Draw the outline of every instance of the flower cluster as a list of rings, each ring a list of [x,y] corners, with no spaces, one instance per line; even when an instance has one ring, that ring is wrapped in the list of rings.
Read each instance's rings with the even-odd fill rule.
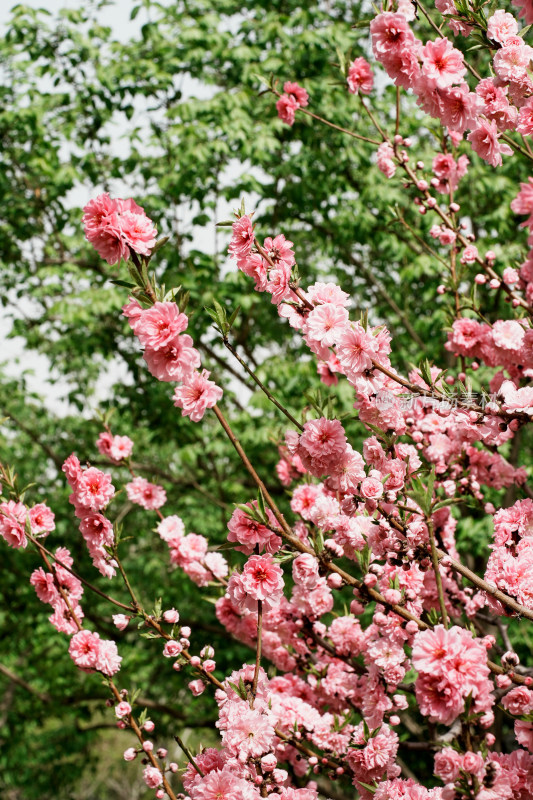
[[[157,232],[152,222],[141,207],[133,200],[111,199],[107,193],[102,193],[92,200],[83,208],[83,223],[86,237],[102,258],[112,265],[129,259],[132,251],[143,256],[149,256],[156,241]]]

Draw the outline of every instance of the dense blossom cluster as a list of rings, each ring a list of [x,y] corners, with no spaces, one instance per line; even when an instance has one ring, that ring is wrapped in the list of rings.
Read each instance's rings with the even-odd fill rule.
[[[454,217],[460,207],[453,201],[470,164],[467,155],[455,152],[466,133],[473,150],[495,168],[512,152],[506,133],[533,134],[532,48],[526,44],[511,13],[496,9],[481,27],[491,52],[493,74],[469,88],[464,54],[446,36],[420,42],[411,30],[416,8],[407,0],[386,4],[369,25],[374,56],[397,86],[413,92],[421,109],[440,121],[447,130],[427,176],[422,163],[410,168],[409,142],[397,132],[377,147],[377,167],[390,179],[401,168],[421,210],[440,214],[428,235],[466,269],[479,269],[472,283],[506,291],[514,317],[505,320],[463,315],[457,305],[446,345],[462,382],[482,364],[491,376],[481,398],[466,396],[456,403],[451,389],[456,379],[427,364],[402,376],[393,367],[392,337],[386,326],[353,316],[350,296],[333,282],[317,281],[306,287],[298,279],[293,243],[281,233],[259,241],[251,214],[237,211],[228,253],[258,292],[264,292],[316,359],[321,380],[329,388],[344,378],[351,389],[354,409],[368,432],[358,450],[350,444],[351,419],[338,420],[327,406],[287,429],[279,445],[277,476],[288,497],[283,516],[252,469],[259,494],[227,515],[227,539],[242,565],[234,568],[203,534],[191,532],[178,514],[161,514],[167,490],[134,473],[131,438],[103,431],[96,446],[115,470],[128,467],[127,499],[159,517],[155,531],[168,547],[170,563],[199,586],[217,590],[216,617],[227,632],[256,652],[256,662],[218,677],[214,648],[206,644],[193,655],[196,635],[173,607],[147,614],[137,603],[112,617],[119,632],[137,615],[178,672],[185,671],[193,698],[213,688],[221,746],[200,750],[181,778],[188,800],[317,800],[324,792],[318,778],[344,781],[363,800],[527,800],[533,792],[533,678],[519,668],[517,653],[499,648],[495,636],[484,633],[484,623],[516,612],[533,619],[533,500],[521,499],[498,511],[486,498],[501,490],[526,484],[526,469],[500,452],[533,416],[533,330],[525,312],[533,302],[533,250],[519,268],[507,266],[498,278],[492,252],[481,256],[472,233],[466,238]],[[49,622],[70,638],[69,654],[79,669],[112,678],[122,663],[116,645],[83,627],[82,585],[66,547],[47,555],[39,541],[54,529],[54,515],[44,502],[29,508],[14,494],[0,504],[0,535],[12,547],[26,547],[30,538],[46,563],[30,576],[37,595],[54,610]],[[195,423],[223,397],[193,346],[183,305],[147,280],[122,308],[153,377],[175,384],[174,404]],[[73,453],[63,465],[79,527],[97,571],[109,579],[122,570],[115,527],[104,513],[115,495],[114,474],[81,464]],[[113,200],[104,193],[84,207],[85,236],[108,263],[148,261],[155,242],[155,227],[134,200]],[[145,736],[155,729],[150,719],[134,724],[134,700],[114,688],[117,726],[132,728],[140,742],[123,753],[128,762],[143,754],[143,778],[158,800],[172,794],[167,778],[179,768]],[[455,542],[457,519],[451,507],[467,500],[492,518],[494,534],[484,580],[463,566]],[[414,711],[429,725],[434,773],[443,785],[429,789],[402,773],[400,730],[417,730]],[[360,56],[347,65],[346,84],[359,103],[374,90],[374,73],[369,63]],[[276,105],[279,117],[290,126],[310,100],[305,88],[287,81]],[[452,0],[436,0],[454,35],[468,36],[479,21]],[[502,754],[495,746],[495,710],[498,704],[512,720],[517,745]],[[533,239],[533,178],[511,203]],[[519,3],[520,15],[533,22],[531,5]],[[268,675],[260,665],[261,656],[274,667]]]

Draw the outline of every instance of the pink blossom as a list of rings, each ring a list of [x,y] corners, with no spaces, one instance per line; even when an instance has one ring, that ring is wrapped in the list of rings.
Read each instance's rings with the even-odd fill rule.
[[[405,18],[402,14],[388,12],[379,14],[371,21],[370,28],[373,49],[377,60],[381,61],[386,65],[388,60],[400,51],[409,49],[414,43],[414,37]]]
[[[290,126],[294,125],[295,117],[295,113],[299,106],[292,95],[283,94],[276,103],[276,108],[278,113],[278,117],[284,122]]]
[[[347,80],[348,86],[350,93],[356,94],[360,91],[362,94],[367,95],[371,93],[373,86],[373,73],[371,68],[365,58],[358,57],[349,65]]]
[[[26,507],[21,503],[10,500],[0,504],[0,534],[9,545],[15,548],[25,548],[27,545],[27,539],[25,534],[26,512]]]
[[[328,347],[332,346],[336,341],[338,337],[345,329],[348,323],[348,312],[344,307],[331,303],[324,303],[326,304],[316,306],[310,313],[307,319],[305,327],[305,331],[311,338],[319,341],[321,345]]]
[[[377,152],[377,165],[381,172],[388,178],[392,178],[396,171],[396,164],[394,160],[394,151],[391,145],[387,142],[384,142],[379,145]]]
[[[230,255],[238,261],[246,258],[251,252],[254,242],[254,233],[252,221],[250,215],[243,215],[237,221],[232,224],[233,235],[228,250]]]
[[[195,370],[200,367],[201,362],[199,353],[193,346],[193,339],[187,334],[177,335],[167,346],[156,350],[146,346],[143,357],[151,374],[159,380],[168,382],[181,381],[185,379]]]
[[[497,42],[503,44],[511,37],[517,36],[518,30],[518,24],[513,15],[501,9],[497,9],[487,20],[487,37],[492,40]]]
[[[55,515],[48,506],[42,503],[39,503],[31,508],[28,512],[32,533],[36,535],[50,532],[55,530]]]
[[[533,416],[533,387],[524,387],[517,389],[512,381],[504,381],[500,388],[500,393],[503,399],[502,409],[511,413],[522,412]]]
[[[308,589],[313,589],[317,584],[319,577],[319,567],[317,559],[312,555],[308,553],[302,553],[294,559],[292,566],[292,573],[294,582],[303,586]]]
[[[468,134],[467,139],[471,142],[473,150],[485,161],[494,167],[502,165],[502,155],[511,155],[513,151],[507,144],[499,142],[499,134],[496,125],[494,121],[489,121],[479,120],[479,126]]]
[[[132,502],[137,504],[148,510],[154,510],[160,508],[166,501],[166,492],[164,488],[158,485],[150,483],[144,477],[136,477],[125,486],[128,498]]]
[[[379,499],[383,494],[384,489],[381,480],[373,477],[366,477],[361,483],[359,491],[362,497],[374,500]]]
[[[277,267],[269,271],[266,287],[266,291],[272,294],[271,303],[278,305],[284,300],[291,297],[291,290],[289,285],[291,278],[291,267],[282,260]]]
[[[338,339],[337,344],[336,353],[340,363],[348,379],[351,380],[357,375],[372,367],[372,359],[376,357],[377,345],[374,337],[357,322],[345,329]]]
[[[511,209],[516,214],[525,214],[529,215],[529,219],[521,223],[521,228],[526,226],[531,227],[533,224],[533,178],[528,178],[528,183],[520,183],[520,190],[517,196],[511,203]]]
[[[460,83],[466,71],[463,54],[453,46],[447,38],[438,38],[434,42],[428,41],[424,47],[422,53],[422,60],[425,77],[434,82],[438,88],[446,88],[454,84]]]
[[[527,76],[527,72],[533,53],[533,48],[525,44],[523,40],[516,36],[508,38],[503,46],[496,53],[493,60],[493,65],[496,75],[503,81],[519,81]]]
[[[77,502],[89,509],[96,511],[103,509],[114,495],[115,491],[114,487],[111,482],[111,476],[94,467],[89,467],[80,474],[75,487],[75,498]]]
[[[257,545],[261,551],[264,547],[267,553],[273,553],[280,549],[282,543],[281,538],[263,524],[257,522],[240,509],[236,508],[228,523],[228,541],[240,543],[241,547],[235,548],[251,556]],[[269,508],[267,512],[271,527],[278,527],[276,520]],[[258,505],[256,500],[245,504],[251,509],[257,510]]]
[[[523,344],[525,333],[524,327],[517,320],[498,320],[493,325],[492,330],[492,334],[494,342],[497,346],[509,350],[518,351]]]
[[[158,768],[151,766],[147,766],[143,772],[143,779],[148,787],[154,789],[163,784],[163,776],[161,772]]]
[[[122,631],[125,630],[128,625],[131,618],[123,614],[117,614],[112,616],[113,621],[118,630]]]
[[[531,713],[533,710],[533,692],[522,685],[513,689],[504,696],[502,700],[502,706],[512,714],[517,716]]]
[[[268,609],[280,604],[283,590],[283,574],[281,568],[267,555],[255,555],[250,557],[244,566],[241,574],[235,572],[231,575],[228,585],[228,593],[231,599],[238,605],[253,611],[257,611],[257,601],[262,601]]]
[[[140,214],[126,211],[120,215],[120,228],[122,236],[128,246],[135,252],[145,256],[149,256],[156,242],[157,231],[152,222],[144,213]]]
[[[117,644],[111,640],[101,640],[97,660],[96,668],[106,676],[111,677],[119,671],[122,657],[118,655]]]
[[[69,646],[69,654],[76,665],[81,669],[88,671],[94,671],[97,667],[99,659],[101,644],[99,634],[86,630],[81,630],[72,636]]]
[[[174,393],[174,405],[182,409],[182,416],[189,416],[193,422],[197,422],[202,419],[207,408],[212,408],[221,398],[223,393],[221,388],[209,379],[210,371],[204,370],[200,373],[195,371],[185,379],[183,385],[177,388]]]
[[[159,350],[169,346],[178,335],[186,329],[188,322],[186,315],[180,312],[175,302],[155,302],[152,307],[143,312],[135,328],[135,333],[138,337],[142,345],[153,350]]]
[[[293,245],[292,241],[287,240],[282,233],[273,238],[267,236],[264,241],[263,248],[268,257],[268,261],[275,266],[282,264],[289,266],[295,265],[295,255],[292,249]]]
[[[176,515],[171,515],[160,521],[157,526],[157,532],[164,541],[181,538],[185,532],[185,527],[181,518]]]
[[[130,704],[125,701],[120,701],[115,708],[115,713],[117,718],[121,719],[127,716],[132,713],[132,708]]]
[[[284,83],[283,89],[285,93],[292,96],[292,97],[299,106],[303,107],[308,106],[309,96],[306,90],[298,85],[298,83],[288,81]]]

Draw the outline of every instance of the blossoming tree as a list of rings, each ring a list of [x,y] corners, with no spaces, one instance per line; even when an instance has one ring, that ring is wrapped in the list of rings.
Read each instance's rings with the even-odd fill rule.
[[[510,205],[519,227],[533,228],[533,178],[527,179],[533,156],[529,138],[533,130],[532,51],[517,20],[533,21],[533,8],[517,2],[518,19],[503,8],[488,13],[482,4],[438,2],[436,9],[402,0],[383,7],[369,23],[374,64],[361,56],[339,65],[349,94],[374,131],[345,128],[313,111],[313,94],[294,80],[262,79],[282,121],[292,127],[301,115],[312,120],[314,135],[330,127],[375,149],[377,170],[401,187],[421,216],[431,220],[423,238],[397,210],[395,217],[440,270],[435,300],[443,304],[451,324],[442,332],[449,357],[446,367],[424,360],[403,371],[388,325],[354,309],[351,296],[336,282],[308,281],[293,242],[277,230],[262,230],[244,203],[221,228],[231,228],[230,257],[254,290],[270,299],[287,335],[301,337],[324,387],[296,412],[285,407],[230,341],[240,313],[220,297],[208,311],[222,344],[283,418],[286,432],[273,445],[279,454],[275,474],[265,474],[250,456],[224,412],[224,389],[214,381],[188,328],[192,311],[185,290],[159,282],[156,263],[166,245],[146,211],[134,201],[99,194],[83,208],[84,235],[103,260],[124,270],[112,281],[125,292],[122,311],[153,380],[173,385],[168,398],[194,426],[214,418],[235,451],[230,469],[240,469],[253,486],[227,517],[227,544],[220,548],[168,509],[165,488],[139,475],[132,457],[136,444],[105,417],[96,446],[106,468],[82,464],[74,451],[61,465],[76,520],[95,569],[112,584],[108,592],[79,570],[69,548],[53,546],[55,515],[33,487],[21,488],[11,467],[3,464],[0,533],[8,547],[31,548],[36,560],[29,579],[77,668],[100,675],[108,690],[117,724],[130,737],[123,759],[142,762],[143,779],[157,798],[310,800],[354,796],[367,799],[524,800],[533,793],[533,678],[510,635],[512,620],[533,621],[533,502],[518,444],[533,415],[533,328],[533,275],[531,254],[510,265],[484,244],[485,232],[461,215],[461,193],[473,161],[480,157],[496,175],[506,159],[516,159],[525,173]],[[138,693],[122,683],[120,653],[114,636],[104,638],[84,613],[85,598],[92,591],[108,603],[117,632],[137,625],[161,659],[171,659],[176,679],[196,698],[210,693],[216,712],[217,745],[194,752],[174,733],[188,761],[182,773],[163,742],[153,743],[156,727]],[[144,605],[123,561],[130,507],[140,506],[168,550],[168,559],[200,590],[215,593],[216,618],[229,635],[248,648],[249,659],[222,673],[213,644],[162,599],[153,610]],[[474,571],[458,553],[455,536],[458,522],[488,518],[493,532],[489,562]],[[396,106],[387,113],[373,107],[375,76],[384,72],[395,86]],[[433,776],[423,779],[409,768],[401,753],[420,750],[431,755]],[[405,91],[422,111],[419,137],[403,134]],[[439,125],[430,166],[417,157],[428,124]],[[458,44],[469,37],[484,56],[472,63]],[[351,414],[336,413],[337,391],[349,394]],[[271,489],[275,482],[286,488],[288,498]],[[119,507],[122,488],[129,504]],[[514,736],[500,736],[504,724]]]

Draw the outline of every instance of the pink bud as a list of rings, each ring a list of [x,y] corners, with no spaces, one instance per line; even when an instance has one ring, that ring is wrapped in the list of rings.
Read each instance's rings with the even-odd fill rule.
[[[169,765],[169,768],[172,773],[176,773],[177,772],[179,768],[177,763],[173,762],[172,761]]]
[[[489,282],[489,287],[494,290],[499,289],[499,288],[501,284],[499,280],[495,279],[491,279]]]
[[[152,742],[148,740],[147,740],[142,743],[142,748],[145,752],[149,752],[153,751],[154,746]]]
[[[202,666],[203,670],[209,673],[213,672],[214,671],[216,667],[216,663],[213,659],[208,659],[203,662]]]
[[[201,663],[201,659],[197,656],[193,656],[190,660],[190,663],[192,667],[199,667]]]
[[[400,718],[396,715],[392,715],[389,719],[389,723],[391,726],[395,726],[399,725],[401,721]]]
[[[172,608],[173,609],[166,610],[163,614],[163,620],[168,623],[173,624],[177,623],[179,620],[179,614],[176,609]]]
[[[446,292],[446,288],[444,285],[440,284],[437,288],[437,294],[442,295]]]
[[[158,758],[162,759],[166,758],[168,752],[164,747],[163,749],[162,747],[157,750],[157,754]]]
[[[124,751],[123,757],[125,761],[131,761],[135,759],[137,755],[137,752],[135,748],[131,747]]]
[[[192,681],[188,684],[188,687],[192,693],[195,697],[200,695],[204,692],[205,688],[205,683],[201,680],[197,679]]]
[[[144,730],[149,733],[153,732],[155,725],[153,721],[149,720],[148,720],[144,723],[143,728]]]
[[[158,789],[155,794],[155,796],[157,799],[158,800],[163,800],[163,799],[165,796],[166,792],[162,789]]]
[[[132,709],[131,705],[125,701],[121,701],[115,708],[116,716],[120,719],[127,716],[131,713]]]
[[[327,581],[328,586],[332,589],[339,589],[343,584],[343,580],[341,576],[336,573],[333,573],[328,576]]]
[[[481,273],[477,273],[474,280],[478,285],[482,285],[486,283],[487,279],[486,276]]]
[[[191,630],[189,626],[182,626],[180,632],[181,637],[186,638],[190,638],[191,632]]]
[[[452,202],[449,207],[451,212],[455,213],[459,211],[460,209],[460,205],[454,202]]]

